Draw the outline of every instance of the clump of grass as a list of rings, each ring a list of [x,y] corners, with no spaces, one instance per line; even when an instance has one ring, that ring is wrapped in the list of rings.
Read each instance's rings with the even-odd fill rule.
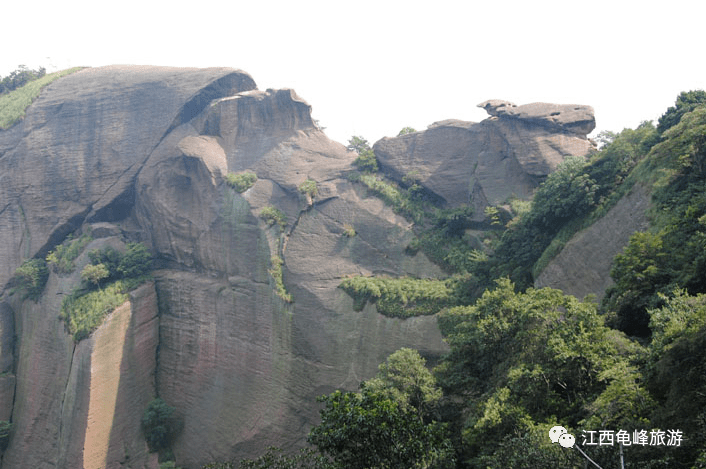
[[[73,68],[48,74],[41,78],[30,82],[23,86],[9,93],[0,96],[0,129],[7,129],[11,127],[25,116],[25,111],[39,95],[43,88],[57,79],[82,69],[82,66]]]
[[[242,173],[228,173],[225,177],[226,183],[235,190],[240,193],[244,192],[253,186],[257,180],[256,174],[249,172],[244,172]]]

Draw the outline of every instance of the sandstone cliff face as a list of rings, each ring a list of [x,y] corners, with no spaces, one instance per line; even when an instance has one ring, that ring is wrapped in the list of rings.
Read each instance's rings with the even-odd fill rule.
[[[343,278],[353,274],[432,277],[442,274],[422,253],[411,256],[404,251],[413,236],[408,222],[344,177],[356,155],[328,139],[312,120],[309,106],[291,90],[258,90],[249,75],[232,69],[188,69],[118,66],[84,70],[59,80],[45,89],[19,125],[0,133],[0,283],[3,287],[24,258],[43,257],[70,233],[91,228],[95,239],[76,261],[78,269],[71,275],[51,274],[42,297],[36,303],[6,292],[0,302],[0,419],[12,419],[15,431],[0,462],[0,468],[155,468],[155,454],[148,454],[138,422],[148,402],[157,395],[176,407],[185,424],[173,447],[178,465],[190,469],[213,460],[254,456],[269,445],[298,446],[318,416],[315,397],[338,388],[353,389],[375,373],[378,364],[401,346],[414,347],[433,359],[446,350],[433,316],[396,320],[379,315],[373,305],[355,313],[351,298],[336,288]],[[435,124],[426,131],[377,143],[375,148],[386,171],[397,178],[417,169],[424,185],[454,206],[472,200],[479,207],[500,202],[512,194],[524,197],[566,154],[585,154],[591,147],[585,136],[593,124],[590,108],[537,106],[501,113],[498,102],[485,106],[495,116],[479,124],[450,121]],[[58,316],[62,297],[77,287],[88,249],[123,245],[126,240],[145,242],[156,257],[154,281],[140,287],[90,338],[75,345]],[[245,170],[258,175],[255,185],[240,195],[224,182],[225,174]],[[293,301],[282,300],[270,270],[275,257],[283,259],[283,284]],[[284,213],[287,226],[269,226],[258,214],[271,205]],[[297,189],[307,178],[317,182],[318,193],[313,199]],[[355,237],[342,236],[345,224],[354,226]]]
[[[329,139],[312,123],[309,106],[290,90],[258,91],[249,75],[230,69],[181,69],[118,66],[84,70],[53,83],[30,108],[24,121],[0,135],[0,241],[0,283],[4,285],[25,257],[43,257],[70,233],[92,227],[95,240],[87,249],[132,240],[146,242],[158,260],[153,282],[134,293],[131,302],[114,311],[92,337],[75,345],[58,317],[62,297],[78,285],[80,268],[88,261],[84,252],[73,275],[52,274],[38,303],[7,294],[0,304],[1,414],[14,423],[14,434],[2,458],[2,469],[28,467],[156,467],[155,456],[147,453],[138,420],[149,401],[157,394],[176,407],[185,425],[173,448],[180,467],[193,468],[213,460],[257,455],[268,444],[299,445],[317,415],[315,397],[339,387],[353,389],[375,373],[377,365],[400,346],[412,346],[433,358],[446,350],[433,317],[403,320],[384,318],[373,307],[355,313],[350,298],[336,288],[344,276],[357,273],[432,276],[440,271],[422,255],[410,257],[403,250],[412,235],[408,223],[345,179],[355,155]],[[223,182],[226,172],[248,169],[258,175],[256,185],[240,195]],[[284,259],[283,281],[294,301],[286,303],[275,292],[275,279],[268,273],[273,255]],[[275,206],[287,216],[286,228],[271,227],[257,216],[266,206]],[[297,190],[306,178],[316,180],[319,194],[312,200]],[[344,222],[354,224],[357,234],[353,239],[342,236]]]
[[[392,177],[399,180],[413,169],[422,185],[445,200],[451,206],[472,203],[476,214],[482,214],[484,206],[501,204],[510,197],[528,198],[538,183],[569,155],[585,156],[595,148],[586,136],[596,127],[593,109],[588,106],[538,103],[519,106],[501,100],[492,100],[479,104],[492,116],[480,123],[449,120],[432,124],[427,130],[393,138],[384,138],[375,144],[374,149],[383,170]]]

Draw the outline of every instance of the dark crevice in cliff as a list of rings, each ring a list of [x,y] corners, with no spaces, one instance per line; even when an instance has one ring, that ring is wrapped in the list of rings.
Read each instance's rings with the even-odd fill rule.
[[[64,223],[55,229],[49,236],[47,241],[37,252],[34,256],[44,258],[56,246],[62,243],[66,239],[68,235],[78,230],[86,220],[86,216],[92,211],[92,205],[81,212],[76,214]]]

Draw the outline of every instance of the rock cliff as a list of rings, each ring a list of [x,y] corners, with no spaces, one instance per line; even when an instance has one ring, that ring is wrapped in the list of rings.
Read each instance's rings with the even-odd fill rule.
[[[350,299],[336,287],[344,276],[353,274],[434,275],[440,271],[422,255],[410,256],[403,251],[412,236],[409,223],[344,178],[355,155],[328,139],[311,119],[310,107],[291,90],[257,90],[249,75],[232,69],[191,69],[117,66],[82,70],[48,86],[16,127],[0,133],[0,283],[5,286],[24,258],[43,257],[70,234],[91,230],[95,239],[76,261],[77,270],[69,276],[52,272],[38,303],[6,292],[0,305],[0,398],[0,417],[13,422],[13,435],[2,457],[2,469],[26,467],[156,467],[155,455],[148,453],[138,422],[148,402],[157,394],[176,408],[185,425],[173,447],[179,465],[190,469],[218,458],[253,456],[269,444],[299,445],[317,416],[315,397],[339,387],[353,389],[372,374],[387,355],[402,346],[413,346],[432,358],[446,350],[433,317],[400,320],[383,317],[372,307],[355,313]],[[118,308],[90,338],[75,344],[58,317],[62,298],[78,285],[88,250],[129,240],[147,243],[157,260],[154,281],[133,293],[130,303]],[[258,175],[256,184],[241,195],[226,184],[224,175],[248,169]],[[291,304],[279,298],[271,270],[273,257],[283,258],[283,284],[293,298]],[[286,217],[286,227],[270,226],[257,215],[268,206],[278,207]],[[297,189],[307,178],[316,181],[319,193],[312,199]],[[356,237],[342,236],[345,223],[355,225]]]
[[[442,121],[431,125],[427,130],[392,138],[384,138],[375,144],[374,149],[382,168],[390,177],[400,180],[411,171],[415,171],[415,175],[423,186],[440,197],[450,206],[472,203],[477,214],[482,214],[484,206],[501,204],[511,197],[528,198],[536,186],[568,155],[584,156],[594,150],[593,143],[586,137],[595,127],[594,111],[590,106],[537,103],[520,106],[504,101],[492,100],[479,104],[491,117],[479,123],[451,120]]]
[[[74,274],[51,273],[39,301],[23,300],[6,287],[0,305],[0,419],[13,421],[13,434],[0,462],[0,468],[156,468],[156,455],[148,453],[138,422],[149,401],[157,395],[175,407],[184,425],[173,447],[178,465],[190,469],[213,460],[253,456],[272,443],[286,447],[299,446],[317,416],[315,397],[338,388],[355,389],[389,354],[405,345],[432,359],[446,350],[433,317],[394,319],[379,315],[373,305],[354,312],[352,300],[337,287],[343,278],[355,274],[433,277],[443,273],[421,253],[412,256],[404,250],[414,236],[409,223],[345,176],[357,156],[326,137],[311,118],[310,106],[291,90],[258,90],[251,76],[238,70],[116,66],[82,70],[50,84],[27,110],[26,119],[0,135],[0,286],[5,286],[25,258],[43,257],[71,234],[92,231],[94,239],[77,260]],[[492,117],[478,124],[450,120],[435,124],[425,131],[377,142],[375,150],[385,171],[398,178],[417,170],[423,184],[451,205],[471,202],[480,206],[501,202],[511,195],[528,196],[539,181],[568,154],[586,154],[592,147],[586,136],[594,124],[590,107],[540,105],[516,106],[494,102],[484,105]],[[152,281],[140,287],[87,339],[75,344],[58,317],[62,299],[77,286],[90,249],[123,245],[128,241],[144,242],[156,258]],[[248,170],[258,177],[253,186],[239,194],[225,182],[226,174]],[[269,224],[259,215],[274,206],[284,214],[284,227]],[[306,179],[316,181],[317,194],[303,194],[298,188]],[[271,272],[281,258],[282,279]],[[348,224],[355,229],[355,237],[342,235]],[[282,285],[292,300],[283,299]]]

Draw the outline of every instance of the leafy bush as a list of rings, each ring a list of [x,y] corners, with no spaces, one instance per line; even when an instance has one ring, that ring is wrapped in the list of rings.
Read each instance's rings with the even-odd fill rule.
[[[167,450],[180,431],[182,427],[180,419],[176,416],[176,408],[168,405],[162,398],[155,398],[149,404],[143,414],[141,421],[143,431],[150,451],[155,452]]]
[[[24,298],[29,298],[35,301],[39,299],[48,279],[49,273],[46,263],[43,259],[30,259],[23,262],[21,266],[16,269],[14,276],[15,281],[18,287],[24,291]]]
[[[283,230],[286,226],[286,218],[283,212],[272,206],[267,206],[262,209],[259,216],[270,226],[277,224]]]
[[[288,303],[291,303],[293,300],[291,294],[288,293],[284,285],[283,280],[283,273],[282,269],[283,261],[281,257],[277,256],[272,256],[271,261],[272,267],[268,271],[275,283],[275,293],[283,300]]]
[[[687,92],[682,92],[677,98],[674,106],[671,107],[659,118],[657,130],[661,134],[678,124],[683,116],[700,106],[706,105],[706,91],[702,90],[694,90]]]
[[[397,136],[398,137],[399,137],[416,132],[416,131],[414,128],[410,127],[405,127],[401,129]]]
[[[108,281],[120,279],[135,278],[139,278],[144,276],[151,270],[152,256],[145,245],[141,243],[128,243],[125,253],[123,253],[110,246],[100,250],[93,250],[88,253],[92,265],[102,265],[108,270],[109,274],[106,278]]]
[[[318,189],[316,181],[311,179],[307,179],[301,184],[300,184],[298,188],[300,192],[307,194],[313,198],[318,194]]]
[[[368,149],[360,153],[353,163],[360,171],[372,173],[377,172],[379,169],[378,163],[375,155],[372,149]]]
[[[83,280],[92,283],[97,286],[99,286],[100,281],[108,277],[110,274],[107,268],[104,264],[87,264],[81,272],[81,276]]]
[[[253,186],[257,180],[257,176],[253,173],[249,172],[245,172],[241,173],[228,173],[225,177],[226,183],[235,190],[240,193],[244,192]]]
[[[47,255],[46,260],[52,267],[57,272],[61,274],[69,274],[75,270],[74,260],[79,256],[86,246],[93,239],[90,234],[84,233],[80,237],[75,239],[70,235],[65,243],[59,245]]]

